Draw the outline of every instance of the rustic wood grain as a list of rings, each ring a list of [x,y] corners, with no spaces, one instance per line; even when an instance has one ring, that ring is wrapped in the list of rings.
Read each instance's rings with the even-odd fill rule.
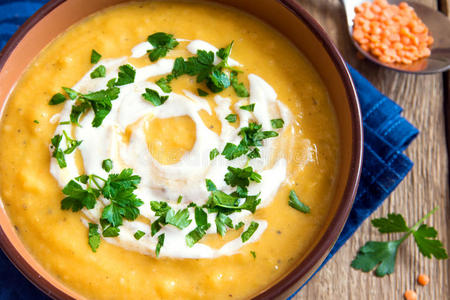
[[[440,238],[447,249],[450,249],[450,215],[448,159],[445,132],[444,102],[448,103],[445,108],[449,108],[449,92],[449,76],[444,80],[443,74],[429,75],[415,75],[403,74],[381,68],[367,61],[361,61],[356,58],[356,53],[346,32],[344,12],[338,0],[296,0],[301,4],[319,21],[332,38],[347,61],[355,67],[381,91],[404,108],[404,116],[420,130],[420,135],[405,152],[415,164],[411,172],[379,209],[370,218],[385,216],[392,211],[403,214],[409,224],[414,223],[435,206],[439,206],[440,210],[427,222],[438,229]],[[408,289],[416,290],[419,299],[450,299],[450,260],[442,261],[427,259],[420,255],[412,239],[404,243],[399,250],[395,273],[383,278],[377,278],[373,274],[360,272],[350,268],[350,263],[360,246],[369,240],[386,240],[388,236],[382,236],[372,228],[369,222],[365,222],[355,234],[341,249],[337,254],[311,281],[294,299],[376,299],[403,299],[403,292]],[[415,280],[420,273],[427,273],[431,279],[430,283],[424,287],[418,285]],[[437,0],[414,0],[423,3],[437,9],[438,5]],[[450,8],[450,0],[441,0],[440,9]]]

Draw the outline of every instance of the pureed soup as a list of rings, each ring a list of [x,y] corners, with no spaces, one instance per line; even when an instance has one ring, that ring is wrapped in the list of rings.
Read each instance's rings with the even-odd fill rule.
[[[339,144],[336,117],[323,83],[312,66],[287,39],[258,19],[228,7],[197,2],[151,1],[125,4],[106,9],[85,19],[54,40],[30,66],[11,95],[2,117],[0,140],[0,183],[3,204],[24,243],[39,262],[59,280],[85,297],[95,299],[138,299],[249,298],[267,287],[287,273],[314,246],[329,218],[338,170]]]

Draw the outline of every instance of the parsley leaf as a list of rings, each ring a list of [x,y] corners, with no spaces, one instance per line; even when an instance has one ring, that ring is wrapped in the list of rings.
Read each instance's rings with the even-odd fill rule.
[[[216,186],[210,179],[206,179],[206,183],[207,191],[213,191],[217,190]]]
[[[244,222],[240,221],[242,222],[240,222],[234,226],[234,229],[237,230],[241,228],[241,227],[245,225]]]
[[[250,251],[250,253],[255,260],[256,258],[256,252],[252,251]]]
[[[227,168],[229,172],[225,174],[224,181],[229,185],[233,187],[236,186],[247,187],[250,183],[250,181],[260,182],[262,178],[261,175],[253,171],[253,167],[249,166],[245,168],[235,168],[230,166]]]
[[[291,190],[289,196],[289,200],[288,202],[289,206],[290,206],[301,212],[305,213],[309,213],[310,211],[310,207],[303,203],[299,200],[297,195],[295,191],[293,190]]]
[[[56,94],[52,96],[51,100],[49,101],[49,105],[55,105],[65,102],[66,98],[63,94],[59,93],[56,93]]]
[[[90,73],[90,76],[92,79],[105,77],[106,75],[106,69],[104,65],[100,65]]]
[[[155,48],[148,51],[149,55],[149,59],[153,62],[167,55],[168,51],[173,49],[179,44],[173,36],[174,35],[161,32],[157,32],[147,37],[148,42]]]
[[[195,244],[202,238],[206,235],[206,231],[210,228],[211,224],[208,223],[208,224],[200,226],[197,227],[186,235],[185,239],[188,246],[191,247]]]
[[[93,252],[96,252],[100,244],[101,240],[100,235],[98,232],[98,224],[89,223],[88,242],[90,247]]]
[[[248,146],[241,142],[237,147],[235,144],[229,143],[226,144],[221,154],[225,156],[226,159],[231,160],[241,156],[247,153],[248,151]]]
[[[76,91],[70,88],[64,87],[61,88],[68,94],[68,95],[71,100],[75,100],[80,94]]]
[[[52,157],[56,158],[58,164],[60,168],[65,168],[67,165],[64,157],[64,153],[59,147],[60,143],[62,139],[62,135],[55,135],[51,140],[51,142],[53,149]]]
[[[103,231],[102,233],[104,237],[115,237],[119,236],[120,230],[118,227],[114,227],[107,223],[108,225]]]
[[[448,258],[446,251],[443,247],[442,241],[436,239],[437,235],[437,232],[435,228],[425,225],[427,224],[422,224],[417,230],[413,232],[414,239],[418,247],[421,254],[430,259],[433,256],[438,259],[444,259]]]
[[[134,237],[136,240],[140,240],[145,234],[146,233],[140,230],[139,230],[135,232]]]
[[[237,119],[237,115],[235,114],[230,114],[225,117],[225,118],[228,122],[233,123],[235,123]]]
[[[66,196],[61,202],[61,209],[66,210],[72,209],[73,212],[76,212],[80,210],[84,207],[88,209],[93,209],[96,203],[96,200],[100,194],[99,190],[89,186],[85,189],[79,184],[75,180],[71,180],[63,189],[62,191]]]
[[[218,150],[216,149],[218,148],[213,148],[215,149],[211,150],[209,156],[211,161],[212,160],[216,157],[216,156],[220,154]]]
[[[172,208],[166,214],[165,220],[167,224],[170,224],[180,229],[184,229],[185,228],[190,224],[192,220],[189,219],[189,212],[187,208],[175,212]]]
[[[284,120],[282,119],[273,119],[272,118],[271,123],[272,128],[277,129],[282,128],[284,125]]]
[[[156,257],[159,257],[160,251],[164,244],[165,237],[165,233],[164,233],[158,236],[158,243],[157,243],[155,251]]]
[[[110,172],[111,171],[113,167],[113,163],[111,159],[104,159],[102,163],[102,167],[106,172]]]
[[[398,248],[402,241],[396,240],[397,241],[383,242],[379,242],[371,241],[367,242],[364,246],[360,248],[357,257],[352,261],[351,266],[356,269],[359,269],[365,272],[369,272],[378,265],[376,269],[375,274],[380,277],[384,276],[384,275],[393,273],[394,269],[397,252]]]
[[[142,95],[145,100],[152,103],[155,106],[159,106],[163,104],[168,98],[168,96],[160,96],[157,91],[147,88],[146,87],[146,92],[143,94]]]
[[[243,106],[240,106],[240,109],[245,110],[251,112],[253,112],[255,107],[255,103],[247,105]]]
[[[91,57],[90,60],[92,64],[96,64],[100,59],[102,56],[102,55],[98,53],[95,49],[92,49],[91,53]]]
[[[247,154],[247,156],[249,159],[260,158],[261,156],[260,154],[260,150],[258,148],[254,148],[251,152]]]
[[[183,197],[181,194],[177,199],[177,204],[180,204],[183,198]]]
[[[165,218],[166,213],[172,208],[167,204],[169,203],[162,201],[159,202],[157,201],[151,201],[150,204],[151,206],[151,210],[154,211],[156,216],[164,216]]]
[[[217,230],[218,233],[222,236],[224,236],[226,234],[227,228],[228,227],[232,229],[233,227],[232,221],[228,216],[223,213],[219,212],[216,217],[215,222]]]
[[[199,88],[197,90],[199,96],[204,97],[209,95],[207,92]]]
[[[438,209],[435,208],[413,226],[408,228],[403,217],[398,214],[389,214],[387,218],[374,219],[372,223],[381,233],[388,233],[401,232],[405,233],[400,239],[386,242],[370,241],[360,248],[355,258],[351,264],[353,268],[368,272],[375,268],[375,275],[381,277],[394,272],[396,257],[399,246],[412,234],[420,252],[426,257],[430,258],[433,256],[438,259],[444,259],[448,258],[448,254],[443,247],[442,242],[437,239],[437,231],[433,228],[422,223],[434,213]]]
[[[247,89],[243,83],[239,83],[238,79],[237,78],[238,74],[236,71],[232,71],[230,76],[231,84],[236,93],[239,97],[248,97],[249,95],[249,93]]]
[[[373,219],[371,222],[374,227],[378,228],[379,232],[382,233],[388,233],[405,232],[409,231],[409,228],[406,223],[402,215],[398,214],[388,214],[388,218],[383,218]]]
[[[133,83],[135,79],[136,69],[135,71],[134,67],[129,64],[127,64],[119,67],[118,79],[115,83],[115,86],[120,86],[128,84]]]
[[[161,89],[162,91],[166,93],[170,93],[172,90],[171,86],[170,85],[170,81],[168,79],[164,78],[160,78],[159,80],[155,82]]]
[[[247,229],[247,230],[242,233],[241,235],[241,239],[243,243],[244,243],[250,239],[251,237],[255,232],[259,226],[259,223],[252,221],[250,225]]]
[[[60,134],[54,136],[51,140],[51,142],[53,150],[52,157],[56,158],[57,161],[60,168],[65,168],[67,165],[64,155],[67,154],[71,154],[82,142],[83,141],[78,141],[71,138],[67,135],[66,131],[63,130],[63,134],[63,135],[58,135]],[[63,136],[64,135],[66,142],[66,150],[62,150],[60,146],[61,142],[63,138]]]

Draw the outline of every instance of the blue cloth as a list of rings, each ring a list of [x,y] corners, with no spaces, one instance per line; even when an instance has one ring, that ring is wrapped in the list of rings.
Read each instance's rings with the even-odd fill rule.
[[[380,205],[402,180],[414,165],[402,152],[416,136],[419,131],[400,115],[402,108],[376,90],[370,83],[355,70],[349,66],[358,94],[362,111],[364,126],[364,157],[362,175],[355,202],[347,222],[337,242],[321,267],[329,260],[350,237],[367,217]],[[0,250],[0,300],[48,299],[21,275],[19,271],[11,264],[4,254]],[[0,0],[0,49],[3,48],[9,38],[28,17],[43,5],[46,1],[41,0],[15,1]]]

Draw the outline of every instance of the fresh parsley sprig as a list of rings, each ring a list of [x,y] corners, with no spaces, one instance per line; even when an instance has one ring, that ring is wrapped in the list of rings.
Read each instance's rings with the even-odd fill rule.
[[[173,36],[172,34],[168,34],[163,32],[158,32],[151,35],[147,38],[148,42],[155,48],[147,51],[149,55],[149,59],[153,62],[157,61],[158,59],[166,56],[168,52],[176,47],[179,43]]]
[[[427,219],[439,208],[436,207],[411,227],[408,227],[402,215],[398,214],[388,214],[387,218],[380,218],[372,220],[372,225],[378,229],[380,233],[405,233],[399,240],[382,242],[378,241],[370,241],[360,248],[355,258],[351,264],[353,268],[368,272],[375,268],[375,275],[381,277],[394,272],[396,258],[399,247],[410,235],[413,235],[416,244],[421,254],[428,258],[434,257],[438,259],[447,259],[448,255],[441,241],[437,239],[437,229],[422,223]]]
[[[56,159],[58,164],[60,168],[65,168],[67,165],[64,155],[69,154],[71,154],[82,142],[83,141],[78,141],[73,139],[69,137],[65,130],[63,130],[63,135],[58,134],[54,136],[51,140],[51,146],[53,149],[52,157]],[[66,150],[62,150],[61,146],[60,148],[63,137],[64,136],[66,143]]]

